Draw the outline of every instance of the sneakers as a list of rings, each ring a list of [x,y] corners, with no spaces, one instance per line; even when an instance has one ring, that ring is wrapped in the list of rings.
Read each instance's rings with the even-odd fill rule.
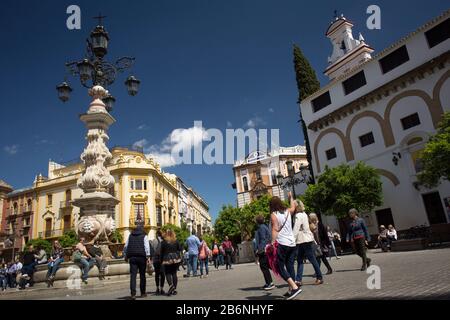
[[[287,298],[288,297],[290,296],[291,292],[291,290],[288,290],[283,296]]]
[[[291,300],[298,296],[302,291],[302,289],[300,288],[295,289],[297,290],[292,290],[289,295],[286,299],[289,300]]]
[[[272,290],[276,287],[275,286],[272,282],[271,284],[267,284],[263,286],[263,290],[268,291]]]

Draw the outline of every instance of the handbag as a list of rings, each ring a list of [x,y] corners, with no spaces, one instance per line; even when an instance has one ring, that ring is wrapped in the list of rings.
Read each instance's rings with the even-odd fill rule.
[[[76,262],[80,262],[82,257],[82,253],[78,250],[77,250],[73,253],[72,257],[72,261],[76,263]]]
[[[322,251],[320,247],[317,243],[314,242],[312,246],[313,251],[316,257],[319,257],[323,255]]]
[[[147,274],[151,276],[154,272],[154,267],[152,263],[150,262],[148,262],[147,265],[146,272],[149,273]]]

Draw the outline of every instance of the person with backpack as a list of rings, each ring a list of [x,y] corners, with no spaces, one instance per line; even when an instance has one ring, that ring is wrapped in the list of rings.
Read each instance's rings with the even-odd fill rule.
[[[264,222],[264,216],[259,214],[256,218],[256,223],[258,224],[258,228],[255,235],[255,251],[259,264],[260,269],[263,274],[265,280],[265,284],[262,288],[267,291],[275,288],[275,285],[273,283],[267,258],[265,251],[266,246],[271,243],[271,237],[270,232],[268,226]]]
[[[199,249],[200,272],[200,278],[205,278],[209,275],[209,271],[208,266],[209,262],[210,250],[206,242],[206,241],[201,238],[200,237],[200,241],[201,243]],[[203,265],[205,268],[205,276],[203,273]]]
[[[163,240],[163,236],[162,231],[158,228],[155,240],[151,240],[150,247],[150,256],[153,263],[155,275],[156,295],[164,295],[165,293],[164,289],[165,279],[165,275],[162,269],[161,252],[161,245]]]
[[[125,261],[129,262],[130,268],[130,283],[131,299],[134,300],[136,299],[136,282],[137,274],[139,271],[140,277],[140,288],[141,298],[147,297],[146,290],[146,271],[147,265],[150,261],[150,247],[147,235],[145,233],[142,226],[139,225],[132,231],[128,238],[123,251],[125,257]]]
[[[286,300],[292,300],[303,291],[294,281],[295,279],[295,272],[294,265],[296,253],[296,243],[292,227],[292,215],[294,215],[296,211],[296,202],[292,197],[291,193],[289,191],[290,208],[285,207],[280,198],[274,196],[270,201],[271,222],[272,230],[272,251],[276,251],[276,260],[277,270],[282,279],[287,282],[289,286],[289,291],[285,294]]]
[[[225,259],[226,269],[232,269],[232,254],[234,253],[234,249],[231,241],[230,241],[228,236],[225,236],[225,240],[222,244],[225,254]]]
[[[215,269],[218,270],[219,268],[219,246],[216,240],[214,240],[213,245],[212,253],[212,257]]]

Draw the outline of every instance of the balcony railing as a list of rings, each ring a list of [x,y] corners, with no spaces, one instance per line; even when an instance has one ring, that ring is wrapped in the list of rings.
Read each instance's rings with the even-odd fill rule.
[[[25,208],[18,210],[20,209],[11,209],[7,210],[8,217],[15,217],[21,215],[28,215],[33,213],[33,211],[32,207],[25,207]]]
[[[130,227],[135,227],[139,225],[145,227],[150,226],[150,220],[149,218],[145,218],[145,219],[138,220],[134,219],[130,219],[129,222]]]
[[[39,232],[38,235],[39,238],[41,238],[45,239],[50,238],[59,237],[63,235],[64,230],[60,229],[56,229],[54,230],[47,230],[43,232]]]
[[[162,197],[161,193],[157,192],[156,191],[155,199],[158,203],[162,201]]]
[[[71,208],[73,207],[72,202],[71,200],[67,200],[65,201],[61,201],[60,204],[60,208],[62,209],[67,208]]]

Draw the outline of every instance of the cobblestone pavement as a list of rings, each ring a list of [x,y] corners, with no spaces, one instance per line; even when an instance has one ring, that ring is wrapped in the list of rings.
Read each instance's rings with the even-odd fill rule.
[[[325,277],[325,284],[318,286],[313,286],[312,269],[311,265],[306,264],[303,291],[296,300],[325,300],[358,299],[443,299],[450,300],[450,248],[422,251],[394,253],[381,253],[373,250],[368,254],[372,259],[372,265],[379,266],[381,273],[381,289],[370,290],[367,286],[367,280],[372,275],[360,271],[361,261],[356,255],[344,256],[340,260],[332,259],[331,263],[334,270],[333,274]],[[155,285],[153,277],[147,279],[148,299],[155,300],[179,299],[192,300],[262,300],[283,299],[282,295],[288,290],[284,281],[276,280],[277,288],[270,292],[266,292],[260,289],[263,283],[263,278],[256,264],[235,265],[234,270],[210,270],[209,278],[182,278],[182,272],[179,273],[178,295],[172,297],[154,296]],[[34,288],[19,292],[11,290],[0,294],[0,299],[57,299],[94,300],[129,299],[129,282],[126,278],[93,285],[82,286],[82,290],[56,289],[42,289]]]

